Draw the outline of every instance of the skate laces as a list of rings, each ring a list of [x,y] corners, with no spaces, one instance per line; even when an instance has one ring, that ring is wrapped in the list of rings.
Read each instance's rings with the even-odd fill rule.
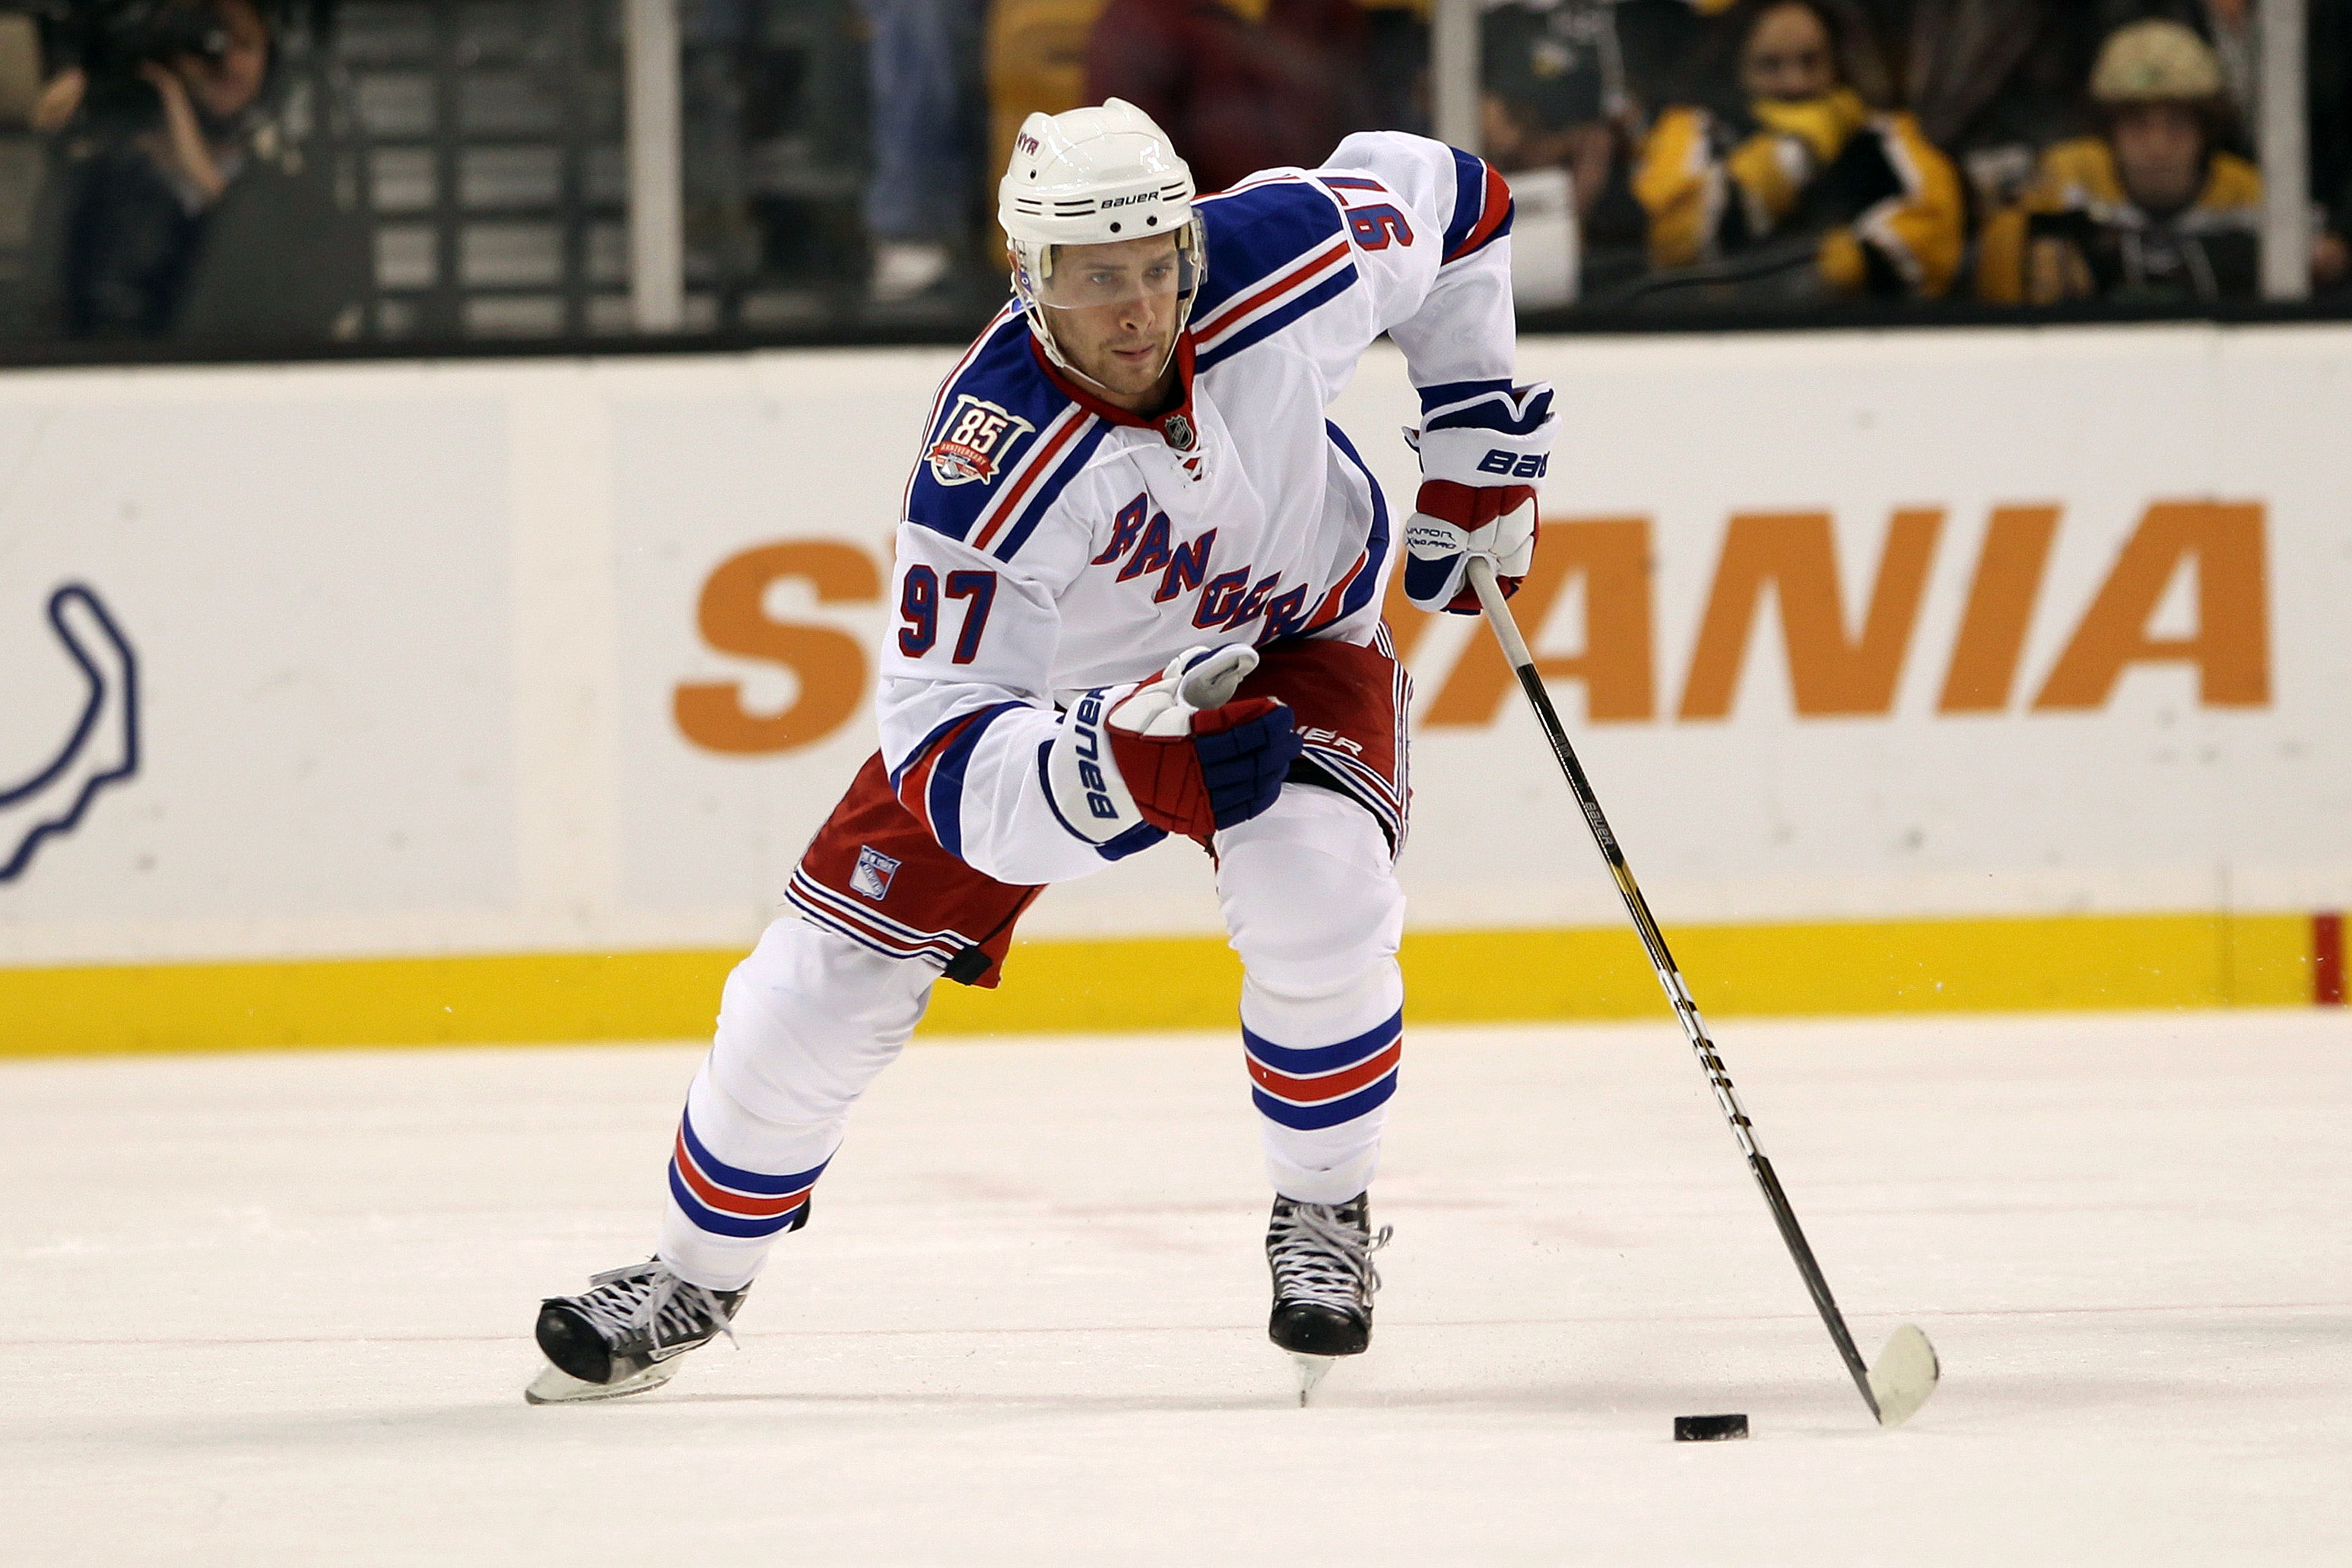
[[[1369,1255],[1389,1244],[1393,1226],[1385,1226],[1370,1236],[1341,1215],[1339,1206],[1296,1203],[1274,1217],[1268,1249],[1279,1301],[1310,1303],[1360,1312],[1382,1282]]]
[[[664,1265],[655,1263],[632,1266],[592,1276],[590,1290],[572,1302],[608,1343],[616,1344],[640,1332],[656,1348],[682,1340],[707,1336],[712,1324],[734,1344],[730,1315],[714,1292],[681,1279]]]

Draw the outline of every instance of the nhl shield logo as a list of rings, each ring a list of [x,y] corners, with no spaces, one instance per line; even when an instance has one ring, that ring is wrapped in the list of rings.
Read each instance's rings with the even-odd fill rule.
[[[893,878],[901,862],[869,847],[862,847],[851,879],[851,887],[854,891],[878,901],[887,898]]]
[[[1017,445],[1035,429],[1033,424],[996,404],[962,393],[940,427],[941,434],[925,455],[935,481],[945,487],[977,481],[986,485],[1002,472]]]

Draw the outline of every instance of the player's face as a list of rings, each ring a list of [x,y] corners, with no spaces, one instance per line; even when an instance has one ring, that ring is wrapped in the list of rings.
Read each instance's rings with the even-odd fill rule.
[[[2205,152],[2203,127],[2195,112],[2185,105],[2160,102],[2126,107],[2116,113],[2110,134],[2120,180],[2135,203],[2155,215],[2168,215],[2187,207],[2195,198],[2205,179]]]
[[[1796,100],[1817,98],[1830,92],[1836,85],[1836,69],[1827,29],[1808,5],[1788,5],[1774,7],[1761,16],[1749,35],[1741,55],[1740,74],[1743,87],[1749,98]]]
[[[1166,391],[1179,313],[1181,268],[1175,237],[1156,235],[1110,244],[1062,247],[1040,292],[1056,343],[1072,366],[1102,387],[1110,402],[1139,412],[1150,407]]]

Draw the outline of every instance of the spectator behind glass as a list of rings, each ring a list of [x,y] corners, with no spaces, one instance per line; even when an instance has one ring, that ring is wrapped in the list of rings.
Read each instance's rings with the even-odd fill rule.
[[[228,336],[267,339],[349,335],[356,331],[366,261],[357,226],[337,212],[326,168],[305,159],[263,107],[272,67],[272,37],[254,0],[169,0],[143,13],[94,8],[81,64],[61,71],[44,92],[34,122],[59,130],[70,188],[65,202],[62,296],[65,332],[77,337]]]
[[[2044,305],[2089,299],[2148,301],[2253,298],[2258,290],[2262,179],[2251,163],[2221,149],[2231,121],[2214,51],[2185,26],[2158,19],[2119,28],[2103,46],[2092,79],[2092,96],[2101,113],[2101,134],[2059,143],[2043,155],[2036,180],[2021,202],[1989,223],[1980,244],[1977,292],[1990,303]]]
[[[2320,207],[2319,239],[2313,251],[2313,282],[2317,290],[2343,285],[2352,274],[2352,0],[2306,0],[2306,85],[2309,122],[2310,194]],[[2105,12],[2119,20],[2164,19],[2180,22],[2195,30],[2213,47],[2225,94],[2235,111],[2235,126],[2222,150],[2252,155],[2258,152],[2252,136],[2261,110],[2261,0],[2105,0]]]
[[[865,195],[865,216],[875,245],[871,293],[877,301],[897,303],[947,285],[959,258],[968,250],[980,175],[983,0],[858,0],[870,30],[867,59],[872,101],[874,165]]]
[[[1524,308],[1562,303],[1572,289],[1521,276],[1538,246],[1538,231],[1556,205],[1566,208],[1556,215],[1564,233],[1578,237],[1583,287],[1601,289],[1640,273],[1647,223],[1630,184],[1632,149],[1639,144],[1643,125],[1627,79],[1616,5],[1608,0],[1556,0],[1550,5],[1507,4],[1487,10],[1482,23],[1482,153],[1511,181],[1517,207],[1514,234],[1515,293]]]
[[[1648,216],[1650,262],[1662,269],[1759,254],[1758,261],[1786,260],[1770,285],[1778,294],[1937,298],[1949,289],[1961,258],[1963,214],[1957,174],[1908,114],[1874,113],[1848,83],[1841,64],[1842,29],[1832,12],[1812,0],[1746,0],[1724,17],[1736,65],[1732,107],[1718,111],[1688,105],[1668,109],[1653,129],[1633,186]]]
[[[1318,164],[1343,136],[1362,126],[1364,19],[1353,0],[1109,0],[1089,35],[1087,61],[1087,101],[1119,97],[1139,107],[1166,131],[1204,193],[1223,189],[1259,169]]]

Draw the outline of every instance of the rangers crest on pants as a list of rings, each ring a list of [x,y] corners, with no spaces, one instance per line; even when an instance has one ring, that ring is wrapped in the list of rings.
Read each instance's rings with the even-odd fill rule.
[[[862,847],[850,881],[853,890],[878,901],[887,898],[892,879],[902,862],[868,847]]]

